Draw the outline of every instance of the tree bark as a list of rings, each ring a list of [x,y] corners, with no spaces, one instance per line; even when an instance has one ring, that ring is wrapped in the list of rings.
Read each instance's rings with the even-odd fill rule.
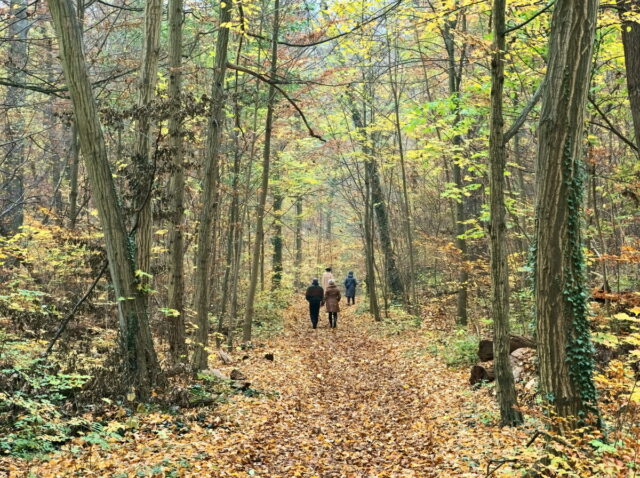
[[[220,26],[217,39],[215,56],[214,75],[212,84],[211,107],[208,124],[207,147],[204,168],[204,180],[202,206],[199,219],[195,285],[196,289],[196,311],[197,317],[196,344],[192,362],[194,370],[206,369],[208,362],[209,307],[210,301],[210,293],[209,272],[211,260],[211,244],[213,235],[211,229],[212,221],[217,209],[217,196],[219,168],[219,155],[224,117],[225,98],[224,91],[224,82],[226,71],[229,34],[228,24],[231,19],[232,2],[220,1]]]
[[[183,259],[185,248],[183,231],[184,225],[184,198],[185,180],[183,158],[182,120],[181,115],[182,67],[182,44],[183,0],[170,0],[168,5],[169,27],[169,78],[168,93],[172,110],[168,123],[168,130],[172,159],[171,175],[169,189],[172,200],[170,222],[169,245],[169,258],[168,273],[169,277],[168,298],[168,307],[174,311],[168,318],[169,322],[168,333],[170,356],[174,363],[186,361],[184,289],[184,264]]]
[[[523,423],[522,415],[517,409],[517,397],[510,359],[509,286],[509,273],[506,248],[507,235],[506,212],[504,198],[506,155],[504,139],[503,99],[505,48],[505,12],[506,0],[494,0],[492,13],[493,33],[494,38],[491,65],[492,86],[491,93],[491,115],[489,144],[490,154],[490,210],[491,216],[490,229],[492,313],[494,336],[494,365],[497,397],[503,426],[513,426]]]
[[[268,93],[267,114],[265,122],[265,134],[263,154],[261,187],[256,222],[256,230],[252,255],[252,261],[243,327],[243,343],[251,342],[254,304],[258,278],[260,271],[261,258],[263,251],[264,230],[263,230],[266,201],[268,192],[272,131],[276,90],[274,86],[270,83]],[[271,55],[270,78],[277,78],[278,41],[280,22],[280,0],[274,0],[274,10],[273,27],[271,43]]]
[[[640,14],[640,0],[617,0],[617,3],[622,22],[622,40],[624,51],[628,93],[634,127],[635,141],[636,146],[640,149],[640,23],[627,19],[625,14],[632,12],[637,15]]]
[[[81,32],[75,11],[70,0],[49,0],[48,3],[59,44],[63,68],[76,119],[82,152],[93,193],[93,198],[101,221],[109,263],[109,267],[117,302],[120,333],[119,340],[125,372],[125,383],[132,385],[140,397],[145,398],[149,393],[151,387],[162,379],[150,332],[144,296],[140,294],[135,277],[134,249],[126,230],[109,164],[105,142],[85,61]]]
[[[593,367],[593,349],[591,344],[584,289],[584,261],[581,236],[581,206],[583,191],[582,141],[584,126],[584,108],[590,77],[592,48],[599,0],[563,0],[556,2],[552,18],[546,86],[542,100],[536,170],[538,176],[536,209],[537,213],[536,242],[537,251],[535,267],[538,355],[542,395],[559,417],[568,417],[567,426],[574,427],[589,420],[589,415],[597,414],[596,394],[592,379]],[[566,426],[559,426],[561,432]]]

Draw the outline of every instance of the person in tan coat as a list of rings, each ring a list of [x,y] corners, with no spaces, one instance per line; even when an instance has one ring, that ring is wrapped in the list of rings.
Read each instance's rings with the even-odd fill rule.
[[[339,304],[341,298],[341,294],[333,279],[330,279],[324,295],[324,302],[326,309],[328,313],[330,325],[331,328],[336,328],[337,324],[338,312],[340,311]]]

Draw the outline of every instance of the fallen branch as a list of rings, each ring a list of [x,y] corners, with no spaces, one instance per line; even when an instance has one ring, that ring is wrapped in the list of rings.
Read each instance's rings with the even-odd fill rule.
[[[485,477],[485,478],[489,478],[491,476],[502,466],[507,463],[514,463],[520,461],[517,459],[489,459],[487,466],[487,471]],[[498,463],[498,464],[492,471],[491,468],[490,469],[492,463]]]

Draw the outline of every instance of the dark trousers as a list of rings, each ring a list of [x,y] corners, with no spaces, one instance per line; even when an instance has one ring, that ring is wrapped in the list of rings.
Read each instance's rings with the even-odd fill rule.
[[[352,297],[347,296],[347,305],[352,304],[356,305],[355,304],[355,297],[356,296]]]
[[[336,328],[337,324],[338,313],[336,312],[329,312],[328,315],[331,329],[332,328]]]
[[[321,304],[318,302],[309,302],[309,309],[311,322],[314,329],[317,328],[319,317],[319,312]]]

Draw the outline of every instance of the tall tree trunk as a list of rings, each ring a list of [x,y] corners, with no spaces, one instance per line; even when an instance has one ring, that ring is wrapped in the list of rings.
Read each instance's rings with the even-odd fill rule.
[[[400,119],[400,94],[398,90],[398,83],[397,78],[390,74],[391,78],[391,89],[394,101],[394,124],[396,132],[398,144],[398,150],[401,169],[402,191],[403,222],[406,239],[409,258],[409,274],[408,289],[407,293],[410,298],[409,302],[415,303],[416,298],[415,287],[415,263],[412,228],[411,221],[411,211],[407,183],[404,148],[401,124]]]
[[[215,54],[214,75],[212,84],[211,107],[208,124],[207,147],[204,168],[204,180],[202,206],[199,217],[198,244],[196,263],[196,275],[195,279],[197,324],[195,353],[192,361],[194,370],[201,370],[207,368],[208,358],[209,311],[210,295],[209,271],[211,261],[212,221],[217,209],[217,195],[219,168],[219,154],[221,142],[221,132],[223,127],[225,102],[224,93],[224,81],[226,72],[229,31],[228,25],[231,19],[232,2],[220,1],[220,20]]]
[[[26,93],[25,89],[15,86],[8,86],[4,102],[7,110],[5,123],[3,143],[6,143],[5,158],[2,164],[0,190],[0,234],[7,236],[15,235],[22,225],[24,218],[24,204],[25,196],[23,167],[26,161],[25,154],[25,123],[22,115]],[[30,24],[27,14],[28,1],[24,0],[10,0],[9,5],[9,10],[13,16],[9,18],[8,34],[10,41],[8,56],[6,63],[7,76],[18,85],[25,82],[28,59],[27,40]]]
[[[459,325],[466,325],[468,321],[467,313],[468,291],[468,284],[469,276],[467,266],[467,245],[464,237],[466,216],[465,205],[466,197],[463,193],[464,185],[461,165],[454,156],[460,154],[463,141],[460,134],[455,134],[453,139],[454,149],[454,155],[452,169],[453,182],[460,193],[460,198],[456,201],[454,218],[455,224],[455,244],[460,253],[461,264],[458,278],[459,286],[459,291],[457,295],[456,314],[456,320]],[[453,129],[460,124],[460,93],[461,75],[456,66],[455,46],[453,29],[457,26],[457,19],[446,22],[442,33],[448,57],[448,78],[449,90],[454,106],[454,112]]]
[[[229,296],[230,296],[230,282],[233,274],[236,255],[236,249],[235,244],[238,239],[238,233],[240,219],[239,215],[240,209],[239,205],[240,191],[239,192],[241,154],[239,137],[241,129],[240,112],[240,106],[238,100],[238,90],[239,86],[238,75],[236,71],[234,102],[234,118],[233,147],[234,155],[232,175],[231,193],[232,197],[229,209],[229,227],[227,233],[227,239],[225,265],[225,269],[222,290],[222,297],[218,321],[218,333],[221,334],[223,330]],[[218,339],[218,347],[221,341]],[[233,287],[238,286],[234,283]]]
[[[295,208],[296,212],[295,221],[295,262],[294,266],[295,272],[294,287],[297,289],[303,286],[303,282],[301,278],[301,272],[303,257],[303,244],[302,227],[303,205],[302,196],[297,196],[295,203]]]
[[[70,189],[69,196],[68,222],[70,230],[75,228],[78,214],[77,205],[78,207],[78,179],[80,159],[80,148],[78,134],[77,121],[73,118],[72,122],[70,144],[70,150],[71,158],[69,168],[69,185]],[[84,16],[85,11],[84,0],[76,0],[76,10],[81,36],[83,32]]]
[[[43,122],[48,130],[48,144],[51,173],[51,184],[53,195],[51,205],[58,224],[62,218],[63,210],[63,201],[62,197],[61,184],[63,176],[64,166],[57,145],[59,132],[57,131],[55,119],[55,101],[53,95],[46,100],[44,107],[44,115]],[[56,80],[55,75],[56,72],[53,67],[55,56],[53,49],[53,40],[49,37],[46,42],[46,57],[45,68],[48,72],[47,77],[48,84],[54,84]],[[43,37],[46,37],[46,30],[45,27],[41,30]]]
[[[640,0],[617,0],[617,3],[622,21],[622,40],[624,51],[628,93],[634,127],[635,141],[636,146],[640,147],[640,23],[627,18],[627,14],[632,13],[636,15],[640,14]]]
[[[597,415],[596,392],[592,379],[594,363],[587,313],[581,231],[581,211],[583,192],[583,178],[582,149],[584,105],[590,78],[592,48],[599,0],[561,0],[556,3],[552,18],[546,86],[542,97],[536,170],[538,175],[536,208],[537,214],[536,243],[537,251],[535,271],[538,351],[541,391],[556,415],[563,417],[572,417],[566,424],[570,427],[589,420],[590,413]]]
[[[491,216],[490,231],[492,302],[492,312],[494,335],[494,370],[496,378],[496,390],[500,409],[502,425],[511,426],[522,423],[522,414],[516,410],[517,398],[510,358],[509,285],[509,273],[507,257],[507,236],[506,213],[504,196],[506,157],[504,138],[503,100],[504,68],[506,43],[505,38],[505,10],[506,0],[494,0],[492,16],[494,44],[491,65],[492,84],[491,95],[491,116],[489,145],[490,151],[490,212]]]
[[[80,148],[78,142],[78,135],[76,123],[74,119],[71,127],[70,150],[71,158],[69,168],[69,185],[70,189],[69,196],[68,223],[70,229],[75,229],[78,213],[77,207],[78,205],[78,180],[80,157]]]
[[[186,361],[184,289],[184,266],[183,257],[185,250],[183,231],[184,225],[184,197],[185,181],[183,157],[182,119],[181,115],[182,103],[181,99],[182,83],[182,44],[183,0],[170,0],[168,5],[169,27],[169,79],[168,92],[171,103],[172,112],[169,118],[168,127],[170,146],[172,153],[172,168],[169,189],[172,200],[170,222],[169,247],[169,272],[168,305],[174,312],[169,317],[169,325],[168,332],[170,355],[174,363],[180,361]]]
[[[384,263],[384,270],[389,290],[395,299],[404,300],[405,296],[405,288],[397,266],[390,231],[389,217],[377,163],[368,139],[365,122],[352,97],[352,93],[348,91],[347,96],[349,100],[352,118],[355,128],[361,136],[361,145],[366,158],[365,168],[368,176],[372,206],[377,222]]]
[[[256,291],[261,258],[263,252],[264,220],[266,201],[268,192],[270,163],[271,142],[276,90],[274,86],[270,84],[268,92],[267,114],[265,122],[265,133],[262,168],[262,176],[259,203],[257,211],[256,226],[249,285],[243,328],[243,343],[251,342],[255,295]],[[274,0],[274,13],[271,46],[271,55],[270,78],[275,79],[277,74],[278,44],[280,21],[280,0]]]
[[[374,230],[373,207],[371,193],[371,185],[370,172],[369,168],[365,164],[365,205],[364,224],[365,246],[365,255],[367,282],[366,282],[369,299],[369,312],[373,315],[375,322],[381,322],[382,318],[380,312],[376,283],[375,256],[375,245]]]
[[[280,179],[280,172],[276,171],[274,175],[274,184],[273,207],[274,222],[273,233],[271,240],[273,248],[272,259],[272,284],[274,288],[279,288],[282,280],[283,266],[283,229],[282,218],[283,212],[282,210],[284,199],[281,188],[279,183]]]
[[[93,197],[102,225],[112,281],[117,302],[120,331],[119,342],[125,367],[125,382],[134,386],[139,396],[145,398],[150,389],[161,378],[160,369],[154,349],[148,322],[145,297],[140,294],[135,277],[135,260],[133,256],[133,246],[127,233],[109,164],[106,147],[95,101],[92,91],[84,56],[81,31],[71,0],[47,0],[58,40],[64,73],[73,105],[84,160],[93,192]]]
[[[154,98],[157,75],[159,52],[159,39],[162,14],[162,0],[147,0],[145,3],[144,30],[142,58],[138,80],[139,95],[138,100],[138,115],[136,129],[134,160],[136,167],[136,177],[135,186],[136,198],[134,202],[136,218],[135,228],[137,268],[148,275],[151,271],[150,263],[152,242],[152,218],[151,193],[153,186],[153,166],[150,160],[150,146],[151,121],[149,109]],[[143,274],[139,278],[141,287],[147,291],[150,287],[150,276]]]

